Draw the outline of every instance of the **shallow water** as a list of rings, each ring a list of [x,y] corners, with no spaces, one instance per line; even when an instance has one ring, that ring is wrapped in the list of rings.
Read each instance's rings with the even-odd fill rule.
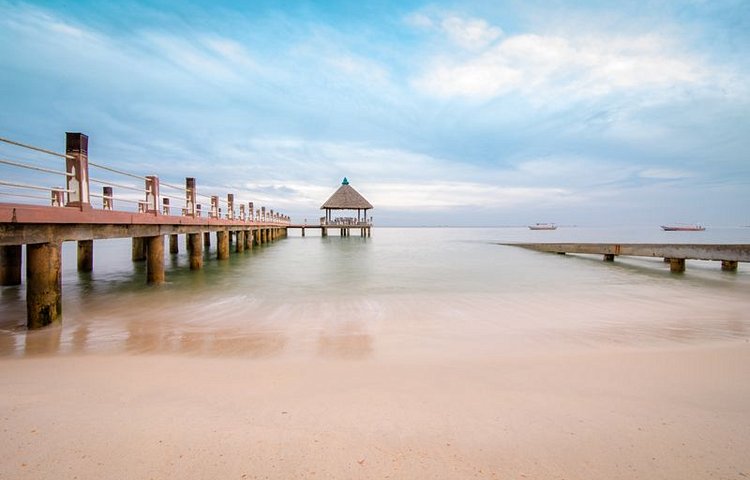
[[[750,272],[743,263],[737,273],[721,272],[718,262],[688,261],[685,274],[671,274],[661,259],[619,257],[613,264],[594,256],[545,254],[497,244],[502,242],[551,241],[710,243],[750,243],[750,228],[713,228],[705,232],[663,232],[657,229],[566,228],[532,232],[525,228],[374,228],[372,238],[309,235],[302,239],[297,231],[287,238],[218,263],[213,247],[206,254],[204,270],[191,273],[182,237],[179,255],[166,254],[167,284],[155,287],[145,285],[145,264],[130,262],[130,239],[95,241],[94,272],[80,275],[76,270],[74,241],[63,245],[63,327],[27,333],[25,329],[25,287],[2,287],[0,309],[0,355],[85,352],[173,353],[208,356],[227,355],[254,358],[337,358],[368,359],[488,356],[547,349],[709,342],[750,338]]]

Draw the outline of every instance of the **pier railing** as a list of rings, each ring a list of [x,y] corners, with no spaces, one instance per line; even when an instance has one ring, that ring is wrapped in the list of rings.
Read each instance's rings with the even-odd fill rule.
[[[88,157],[88,137],[80,133],[66,133],[66,153],[59,152],[1,137],[0,143],[6,147],[0,150],[0,171],[4,172],[0,179],[0,203],[20,203],[75,208],[82,210],[97,208],[113,211],[131,211],[142,214],[214,218],[245,222],[270,223],[285,226],[291,222],[288,216],[263,206],[256,207],[254,202],[239,201],[232,192],[223,196],[198,192],[196,178],[187,177],[184,186],[160,180],[158,175],[141,175],[101,163],[91,162]],[[95,192],[94,185],[102,189]],[[205,203],[199,203],[199,199],[204,199]],[[92,198],[100,200],[92,203]]]

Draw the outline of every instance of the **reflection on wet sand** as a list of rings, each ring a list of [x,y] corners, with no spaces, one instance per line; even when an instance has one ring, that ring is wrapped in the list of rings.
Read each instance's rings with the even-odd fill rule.
[[[318,351],[321,356],[342,358],[349,359],[359,359],[367,357],[373,353],[373,336],[366,332],[362,324],[351,322],[345,324],[338,330],[327,332],[322,332],[318,339]]]

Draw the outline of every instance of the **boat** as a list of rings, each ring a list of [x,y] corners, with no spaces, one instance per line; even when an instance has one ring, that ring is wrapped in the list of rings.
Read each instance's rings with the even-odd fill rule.
[[[531,230],[556,230],[557,228],[556,224],[550,223],[535,223],[537,224],[527,226]]]
[[[672,225],[661,225],[661,228],[665,231],[704,231],[705,227],[701,225],[695,224],[676,224]]]

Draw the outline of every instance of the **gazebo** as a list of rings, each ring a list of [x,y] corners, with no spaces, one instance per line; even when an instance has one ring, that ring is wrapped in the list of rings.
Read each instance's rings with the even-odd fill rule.
[[[325,216],[321,218],[321,225],[332,227],[360,227],[369,229],[372,223],[367,217],[367,211],[374,208],[369,202],[350,185],[348,179],[344,178],[341,185],[320,208],[325,211]],[[336,218],[333,217],[333,211],[351,211],[352,217],[340,216]],[[356,219],[353,214],[356,209],[357,214]]]

